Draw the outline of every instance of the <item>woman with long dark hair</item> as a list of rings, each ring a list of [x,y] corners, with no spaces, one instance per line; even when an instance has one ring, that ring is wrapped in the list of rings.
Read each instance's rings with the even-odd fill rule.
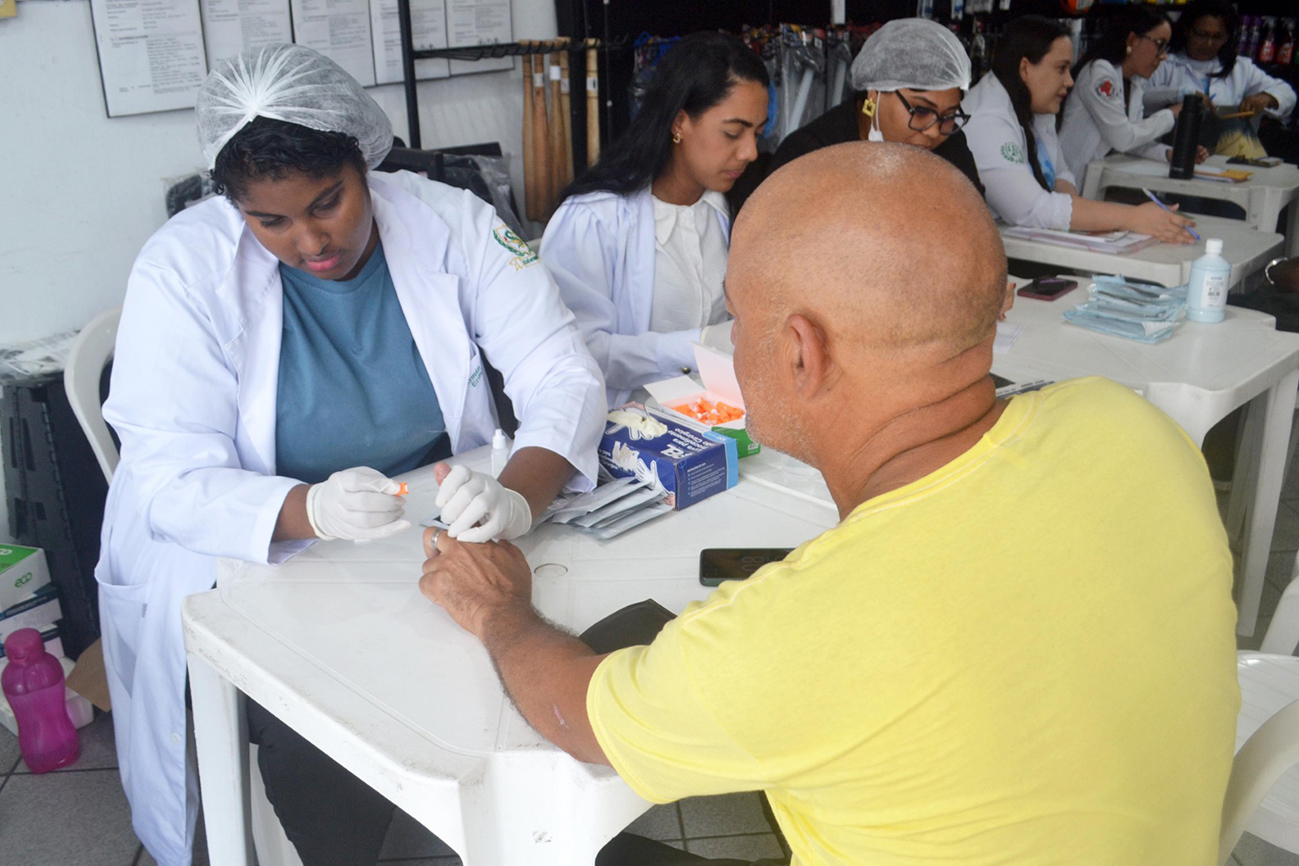
[[[1173,129],[1182,104],[1176,98],[1146,118],[1143,102],[1144,85],[1168,53],[1172,27],[1164,13],[1151,6],[1130,6],[1110,23],[1103,37],[1091,47],[1074,70],[1075,86],[1065,104],[1060,140],[1067,166],[1083,185],[1088,165],[1115,150],[1166,162],[1172,149],[1157,140]],[[1209,154],[1201,148],[1201,160]]]
[[[1151,111],[1184,95],[1198,92],[1206,94],[1215,106],[1239,106],[1240,110],[1262,112],[1280,120],[1286,120],[1296,104],[1296,92],[1283,80],[1267,75],[1248,58],[1238,56],[1236,50],[1239,31],[1239,17],[1229,0],[1192,0],[1184,8],[1173,30],[1170,49],[1173,53],[1153,74],[1145,94],[1146,110]]]
[[[693,367],[696,341],[729,350],[730,321],[722,292],[731,217],[723,195],[757,156],[756,142],[767,119],[768,77],[761,59],[735,36],[701,32],[684,37],[665,54],[650,82],[640,108],[628,129],[606,150],[599,162],[568,188],[543,237],[540,254],[578,320],[588,346],[604,372],[610,406],[624,401],[633,389]]]
[[[1192,243],[1195,239],[1183,228],[1193,221],[1151,203],[1135,206],[1082,199],[1060,149],[1054,121],[1071,86],[1072,43],[1068,30],[1056,21],[1038,16],[1025,16],[1009,23],[994,55],[991,71],[972,89],[963,104],[972,117],[964,130],[986,192],[986,200],[996,216],[1012,224],[1053,229],[1104,230],[1126,229],[1156,237],[1165,242]]]

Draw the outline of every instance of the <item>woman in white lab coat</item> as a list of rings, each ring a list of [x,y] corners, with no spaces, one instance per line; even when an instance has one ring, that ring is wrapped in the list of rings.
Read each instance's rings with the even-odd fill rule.
[[[1289,84],[1264,72],[1250,58],[1238,56],[1239,17],[1229,0],[1192,0],[1184,8],[1173,30],[1171,49],[1174,53],[1153,73],[1145,92],[1146,108],[1148,112],[1190,93],[1205,93],[1215,106],[1262,112],[1283,122],[1288,118],[1296,103],[1296,93]]]
[[[641,105],[629,128],[603,153],[601,159],[563,193],[563,201],[546,228],[540,250],[605,377],[609,406],[624,402],[634,389],[693,368],[696,341],[729,351],[730,318],[726,313],[722,287],[729,241],[730,213],[723,195],[757,156],[756,142],[767,120],[768,76],[760,58],[733,35],[698,33],[685,36],[665,54],[650,82]]]
[[[1173,129],[1181,109],[1180,98],[1174,97],[1146,118],[1143,100],[1144,83],[1159,67],[1167,52],[1173,28],[1164,14],[1151,6],[1130,6],[1110,24],[1105,34],[1089,49],[1074,71],[1075,85],[1065,104],[1059,137],[1064,158],[1072,174],[1084,185],[1089,163],[1115,151],[1167,162],[1172,149],[1157,140]],[[1209,154],[1201,148],[1200,160]]]
[[[196,110],[203,147],[223,196],[205,201],[170,220],[143,248],[131,273],[117,340],[111,392],[103,413],[121,438],[121,460],[110,488],[97,579],[121,774],[138,836],[162,866],[189,864],[198,792],[186,761],[185,662],[179,609],[184,596],[213,587],[218,556],[278,564],[316,539],[377,539],[407,528],[392,475],[489,442],[497,420],[483,364],[486,358],[501,371],[520,423],[512,459],[498,480],[440,467],[442,516],[463,540],[518,536],[566,482],[590,486],[604,410],[600,375],[545,269],[487,205],[471,195],[409,174],[374,174],[393,141],[386,115],[354,80],[332,62],[302,46],[268,46],[218,65],[201,89]],[[305,863],[374,861],[392,810],[363,785],[348,792],[336,764],[309,776],[290,760],[287,775],[263,772],[279,815],[296,793],[335,811],[309,851],[286,825]],[[371,826],[357,833],[346,817],[364,811]]]
[[[1064,160],[1054,123],[1071,84],[1072,43],[1067,29],[1052,19],[1030,15],[1009,22],[995,52],[991,69],[970,92],[962,104],[971,117],[964,130],[986,192],[986,199],[995,216],[1013,225],[1064,230],[1132,230],[1175,243],[1194,243],[1194,239],[1183,227],[1194,223],[1178,214],[1166,212],[1153,203],[1136,206],[1087,200],[1078,195],[1077,185]]]

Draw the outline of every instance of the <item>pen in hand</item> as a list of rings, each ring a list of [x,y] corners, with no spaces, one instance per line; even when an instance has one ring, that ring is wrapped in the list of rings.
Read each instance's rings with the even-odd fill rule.
[[[1170,214],[1174,214],[1174,212],[1148,189],[1142,188],[1142,192],[1153,202],[1166,212]],[[1181,227],[1192,236],[1197,241],[1201,240],[1201,236],[1188,226]]]

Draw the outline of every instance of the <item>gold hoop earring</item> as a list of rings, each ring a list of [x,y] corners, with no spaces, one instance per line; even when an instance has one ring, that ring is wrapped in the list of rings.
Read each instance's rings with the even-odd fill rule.
[[[862,107],[862,114],[869,118],[874,117],[877,109],[876,103],[868,97],[864,99]]]
[[[678,144],[682,141],[680,133],[673,133],[672,140],[674,144]]]

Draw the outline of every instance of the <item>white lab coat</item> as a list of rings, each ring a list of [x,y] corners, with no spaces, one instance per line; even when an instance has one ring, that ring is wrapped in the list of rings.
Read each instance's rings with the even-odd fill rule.
[[[1271,94],[1280,103],[1276,109],[1268,109],[1265,113],[1283,122],[1295,107],[1296,97],[1294,89],[1284,81],[1266,74],[1248,58],[1238,57],[1231,74],[1224,78],[1209,77],[1206,91],[1206,74],[1192,69],[1192,62],[1183,52],[1171,56],[1161,63],[1149,80],[1144,96],[1147,111],[1151,111],[1182,99],[1184,93],[1207,93],[1216,106],[1236,106],[1246,97],[1261,93]],[[1222,66],[1216,59],[1207,65],[1210,72],[1217,72]]]
[[[694,345],[701,337],[698,329],[661,333],[649,331],[655,282],[655,226],[650,188],[646,188],[627,197],[610,192],[598,192],[567,198],[552,216],[543,236],[540,255],[559,287],[563,300],[573,310],[588,347],[605,375],[608,403],[611,407],[625,402],[632,390],[694,366]],[[729,220],[721,212],[716,215],[729,243]]]
[[[1046,190],[1037,182],[1029,165],[1025,134],[1014,113],[1009,94],[993,73],[989,72],[972,88],[961,105],[971,118],[963,129],[986,192],[985,198],[994,216],[1012,225],[1068,230],[1072,216],[1072,199],[1069,195]],[[1034,128],[1040,154],[1049,157],[1055,169],[1056,180],[1077,184],[1061,152],[1055,128],[1055,115],[1034,115]]]
[[[189,865],[198,790],[186,764],[185,661],[179,608],[185,596],[213,587],[217,556],[279,564],[310,542],[271,543],[282,499],[298,481],[275,476],[275,421],[283,294],[276,259],[254,237],[232,205],[217,197],[175,216],[147,242],[132,270],[117,339],[111,391],[103,413],[121,437],[121,459],[110,489],[96,574],[120,768],[138,836],[161,866]],[[578,468],[588,488],[596,476],[596,447],[605,415],[600,374],[545,270],[488,206],[471,194],[404,172],[369,176],[374,213],[397,295],[439,400],[454,453],[490,442],[496,419],[479,346],[500,370],[520,421],[515,447],[537,446],[556,452]]]
[[[1080,70],[1073,89],[1065,104],[1059,136],[1062,152],[1071,172],[1084,183],[1088,164],[1114,151],[1133,154],[1155,160],[1164,160],[1169,147],[1156,140],[1174,128],[1176,121],[1173,112],[1164,108],[1144,118],[1144,79],[1133,77],[1129,82],[1130,96],[1125,106],[1122,71],[1105,59],[1096,59]]]

